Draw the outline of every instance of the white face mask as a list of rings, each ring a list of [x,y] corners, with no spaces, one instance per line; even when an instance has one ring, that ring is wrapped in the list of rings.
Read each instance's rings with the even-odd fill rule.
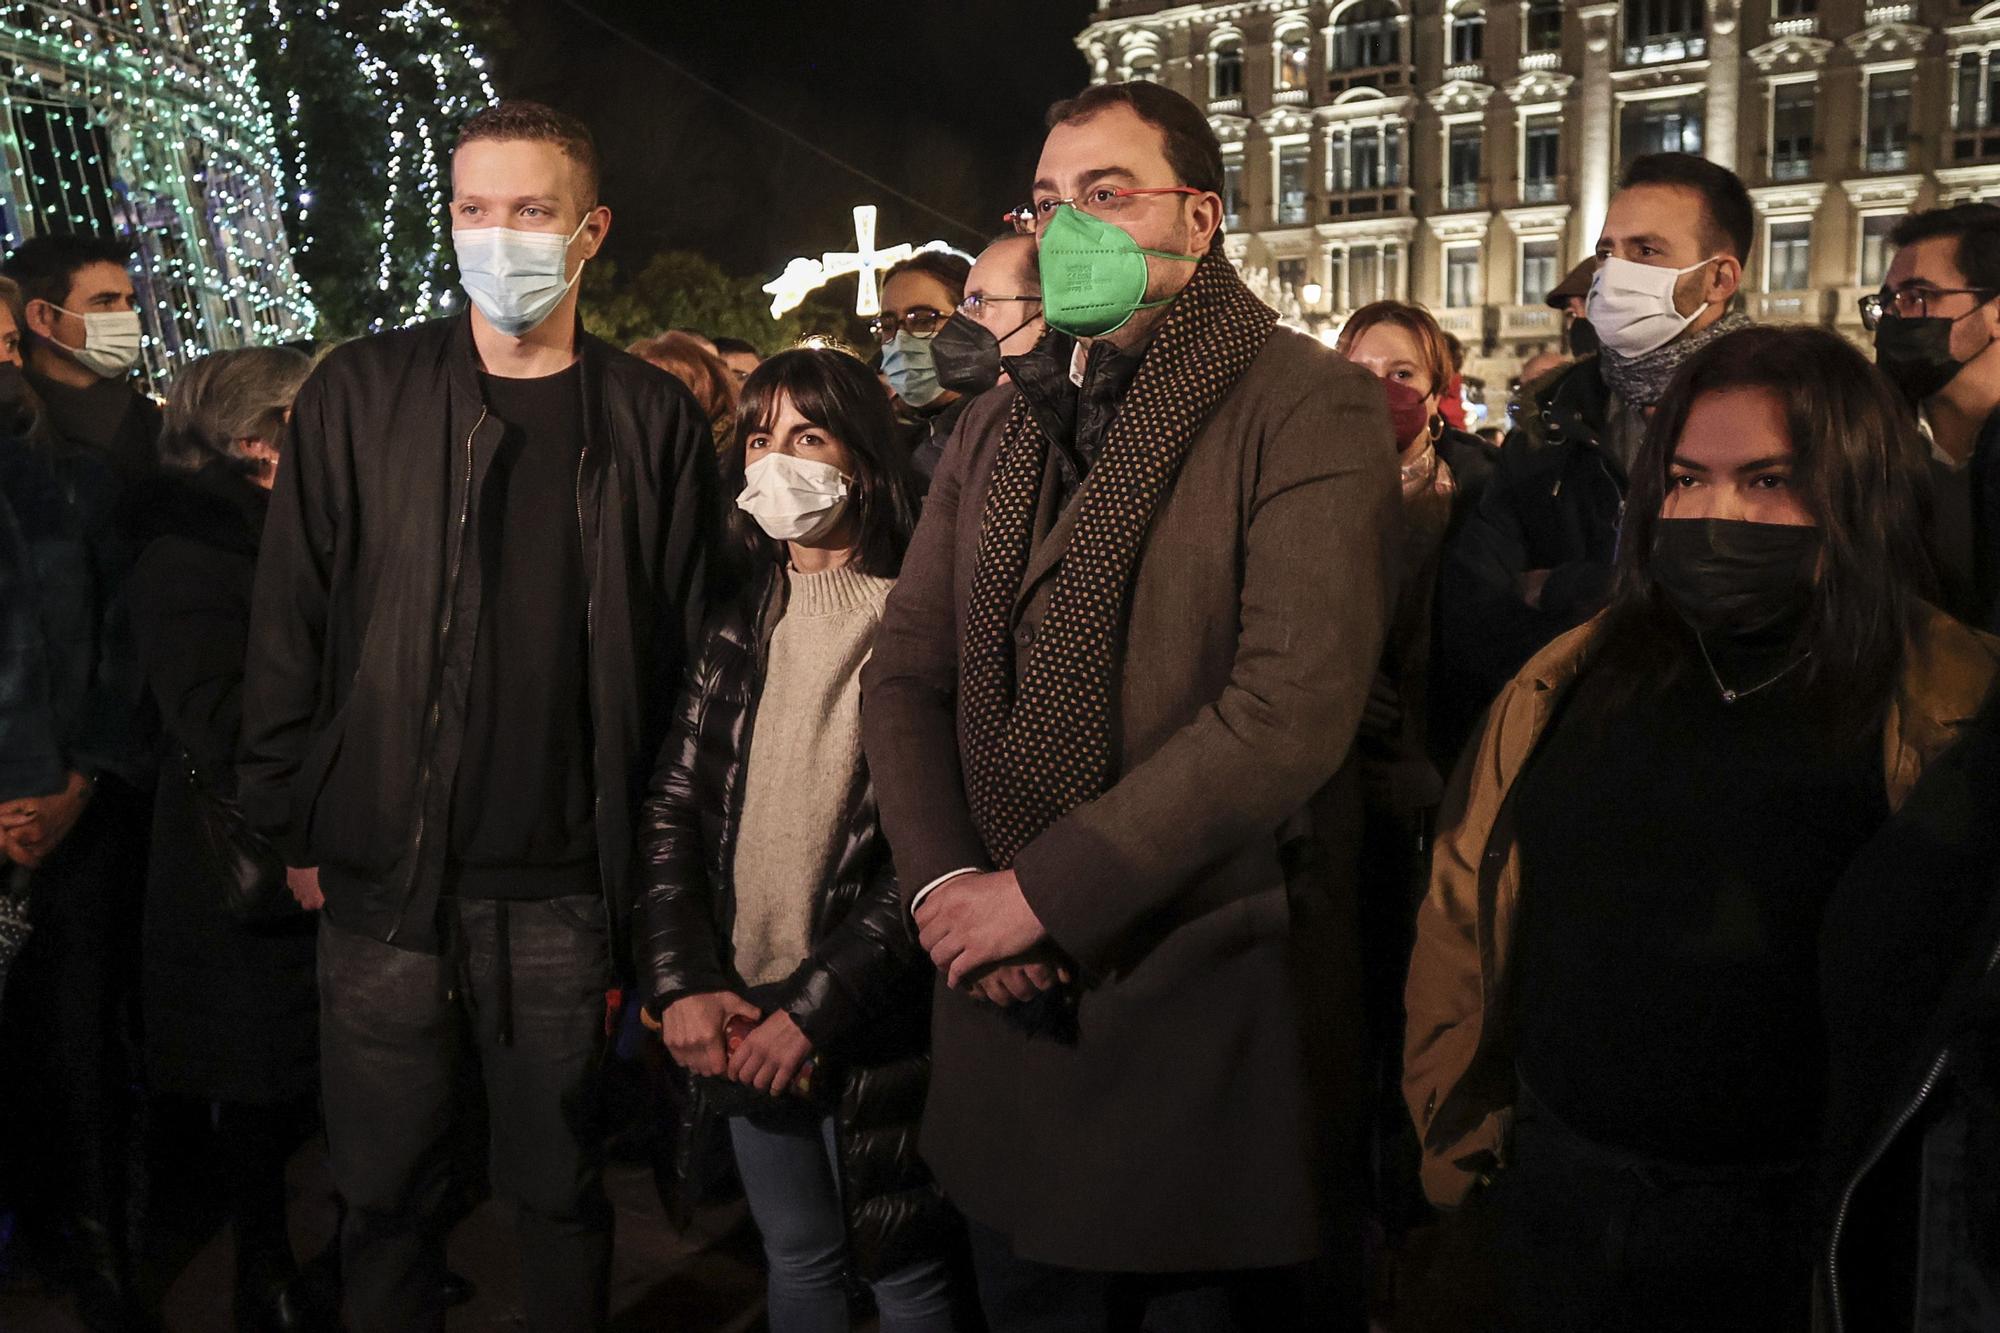
[[[494,329],[509,337],[518,337],[541,324],[562,300],[581,273],[581,262],[574,277],[567,272],[567,249],[588,222],[588,215],[566,239],[550,233],[496,227],[453,230],[453,241],[463,289]]]
[[[1601,261],[1587,298],[1587,316],[1604,345],[1625,358],[1637,358],[1660,348],[1678,336],[1701,312],[1702,306],[1686,316],[1679,313],[1673,298],[1678,277],[1715,262],[1719,255],[1682,269],[1663,268],[1610,256]]]
[[[745,471],[746,486],[735,501],[773,540],[811,542],[831,532],[846,513],[850,495],[848,478],[833,465],[780,453],[771,453],[751,464]]]
[[[106,312],[77,315],[61,307],[53,308],[83,320],[85,327],[85,338],[82,347],[71,347],[51,337],[51,342],[65,351],[82,366],[105,379],[118,379],[129,373],[140,361],[143,332],[139,314],[135,311]]]

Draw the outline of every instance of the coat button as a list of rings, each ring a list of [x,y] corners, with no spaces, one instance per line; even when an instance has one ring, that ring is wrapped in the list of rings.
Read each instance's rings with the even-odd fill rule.
[[[1014,637],[1018,645],[1024,648],[1031,646],[1035,636],[1033,627],[1024,623],[1017,627]]]

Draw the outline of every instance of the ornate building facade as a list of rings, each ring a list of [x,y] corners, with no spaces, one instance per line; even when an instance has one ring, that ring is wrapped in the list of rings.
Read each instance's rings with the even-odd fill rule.
[[[1472,373],[1502,384],[1521,358],[1554,342],[1559,323],[1542,299],[1573,263],[1591,252],[1621,166],[1640,154],[1671,149],[1695,152],[1739,172],[1757,205],[1757,234],[1745,288],[1755,319],[1821,323],[1860,336],[1856,299],[1879,285],[1894,221],[1913,208],[2000,195],[2000,2],[1973,0],[1871,5],[1860,0],[1636,0],[1572,5],[1555,0],[1248,0],[1203,4],[1099,0],[1096,18],[1077,38],[1097,81],[1153,78],[1205,106],[1225,148],[1229,252],[1246,268],[1265,269],[1301,319],[1326,328],[1369,299],[1396,297],[1424,302],[1467,344]]]
[[[214,348],[306,336],[314,324],[313,304],[295,274],[280,205],[286,187],[271,125],[246,48],[242,0],[19,0],[0,4],[0,234],[7,249],[36,234],[91,231],[120,237],[133,247],[148,370],[156,378],[182,361]]]

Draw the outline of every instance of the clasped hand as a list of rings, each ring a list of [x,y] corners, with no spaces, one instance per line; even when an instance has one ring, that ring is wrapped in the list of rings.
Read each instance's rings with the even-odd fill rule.
[[[80,773],[72,772],[63,789],[43,796],[17,799],[0,806],[0,853],[13,862],[33,870],[59,846],[73,828],[87,801],[90,789],[88,780]]]
[[[1071,978],[1067,968],[1029,956],[1047,940],[1047,933],[1022,894],[1016,874],[1011,871],[961,875],[938,886],[926,896],[915,914],[920,942],[949,986],[969,992],[1002,1007],[1027,999]]]
[[[775,1097],[789,1090],[814,1048],[789,1014],[781,1010],[764,1017],[755,1005],[730,992],[712,992],[685,996],[667,1007],[659,1023],[663,1042],[677,1064],[697,1075],[727,1078]],[[731,1018],[740,1016],[758,1023],[733,1055],[727,1051],[726,1026]]]

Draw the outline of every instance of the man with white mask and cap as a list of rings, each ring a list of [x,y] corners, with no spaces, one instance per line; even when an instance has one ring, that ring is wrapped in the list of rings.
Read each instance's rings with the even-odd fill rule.
[[[1537,650],[1601,610],[1607,600],[1629,466],[1653,408],[1680,365],[1706,344],[1750,323],[1735,305],[1754,235],[1754,211],[1744,183],[1726,168],[1684,152],[1638,157],[1625,172],[1597,240],[1598,265],[1587,298],[1588,319],[1602,346],[1540,385],[1502,449],[1495,478],[1448,548],[1439,599],[1447,640],[1460,645],[1460,660],[1450,663],[1456,698],[1450,710],[1474,719]]]
[[[603,996],[626,966],[635,803],[666,729],[668,703],[703,606],[717,488],[709,422],[678,380],[580,331],[576,283],[609,229],[589,132],[568,115],[518,101],[473,116],[453,153],[450,218],[468,311],[340,347],[299,394],[258,561],[244,699],[243,810],[284,852],[296,897],[319,912],[323,1077],[333,1175],[347,1206],[341,1237],[347,1326],[359,1330],[440,1329],[453,1066],[474,1047],[491,1115],[494,1189],[516,1208],[524,1314],[537,1331],[604,1327],[612,1237],[592,1092],[604,1042]]]

